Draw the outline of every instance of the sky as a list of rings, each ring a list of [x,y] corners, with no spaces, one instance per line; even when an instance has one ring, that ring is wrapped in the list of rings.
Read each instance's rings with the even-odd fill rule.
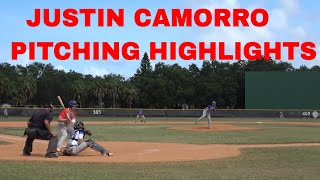
[[[226,42],[229,54],[233,52],[233,43],[237,41],[244,42],[254,41],[258,42],[291,41],[312,41],[318,45],[319,25],[318,10],[320,6],[320,2],[308,0],[257,0],[253,1],[245,0],[240,1],[232,0],[179,0],[171,1],[167,0],[157,1],[145,1],[139,0],[131,1],[119,0],[115,1],[83,0],[76,0],[65,1],[61,0],[49,1],[45,1],[3,0],[0,7],[0,20],[1,24],[0,37],[0,63],[7,62],[14,65],[19,64],[25,66],[33,62],[28,59],[28,54],[21,55],[17,61],[11,60],[11,43],[17,41],[26,42],[39,42],[46,41],[59,42],[63,41],[70,42],[118,42],[122,43],[132,41],[137,43],[140,47],[141,59],[144,52],[149,52],[149,41],[162,42],[179,42],[190,41],[196,43],[203,41],[208,42],[214,41],[219,42]],[[218,8],[227,8],[231,10],[235,8],[245,8],[251,10],[258,8],[263,8],[267,10],[270,18],[267,26],[261,28],[251,27],[247,28],[237,27],[216,27],[212,26],[204,28],[194,27],[153,27],[141,28],[136,26],[133,20],[134,12],[140,8],[146,8],[152,11],[154,17],[156,10],[160,8],[165,8],[169,13],[172,8],[191,8],[195,10],[201,8],[207,8],[211,10]],[[26,19],[33,19],[34,11],[37,8],[61,9],[72,8],[76,9],[85,8],[111,8],[116,10],[121,8],[125,8],[125,27],[102,27],[93,26],[88,28],[81,26],[83,19],[79,16],[80,23],[78,27],[70,28],[62,26],[51,28],[42,26],[35,28],[28,27],[26,23]],[[34,62],[51,63],[58,69],[69,71],[71,69],[81,73],[102,76],[111,73],[124,75],[127,78],[133,75],[136,71],[140,64],[140,61],[127,61],[123,59],[118,61],[112,60],[86,61],[82,60],[76,61],[71,60],[64,61],[60,61],[54,58],[52,51],[47,61],[42,60],[40,54],[36,55],[37,59]],[[157,62],[162,62],[170,64],[177,63],[184,67],[188,67],[192,62],[201,67],[202,61],[184,61],[179,59],[175,61],[164,61],[158,60],[152,61],[153,67]],[[320,65],[318,56],[314,61],[306,61],[298,58],[291,62],[295,68],[304,65],[310,67],[314,65]],[[299,51],[296,51],[296,56],[299,57]]]

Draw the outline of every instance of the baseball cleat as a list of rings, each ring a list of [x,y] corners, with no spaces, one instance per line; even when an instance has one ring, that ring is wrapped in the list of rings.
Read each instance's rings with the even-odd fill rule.
[[[103,156],[113,156],[113,153],[110,152],[108,153],[105,151],[100,154]]]
[[[59,157],[55,154],[57,153],[47,153],[45,156],[45,158],[57,158]]]
[[[31,156],[31,153],[29,152],[23,152],[23,156]]]

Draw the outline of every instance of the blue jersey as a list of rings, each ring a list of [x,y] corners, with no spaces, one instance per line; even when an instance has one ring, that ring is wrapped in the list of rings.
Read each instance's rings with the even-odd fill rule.
[[[215,106],[210,105],[206,108],[209,109],[215,109]]]
[[[143,111],[141,110],[139,110],[138,115],[143,115]]]

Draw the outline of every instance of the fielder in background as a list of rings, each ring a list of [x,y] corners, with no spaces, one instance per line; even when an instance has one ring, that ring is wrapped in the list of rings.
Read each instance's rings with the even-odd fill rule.
[[[86,141],[82,142],[83,141],[85,136],[87,135],[91,136],[92,134],[91,130],[86,129],[84,123],[78,120],[74,126],[74,129],[70,132],[66,147],[61,149],[60,153],[58,154],[62,156],[67,155],[67,156],[76,155],[80,153],[89,147],[98,152],[103,156],[113,156],[113,153],[110,152],[106,149],[92,140],[90,139]]]
[[[4,112],[4,118],[7,119],[8,117],[8,112],[7,108],[5,108],[3,114]]]
[[[69,124],[75,124],[76,120],[76,113],[75,109],[78,105],[76,101],[74,100],[72,100],[68,102],[68,108],[65,109],[61,111],[60,115],[59,113],[58,124],[58,130],[60,138],[57,145],[57,151],[60,151],[63,146],[64,141],[67,137],[69,132],[70,133],[72,129],[72,127],[69,127]]]
[[[284,112],[280,112],[280,120],[285,120],[283,113]]]
[[[198,122],[202,119],[206,117],[208,118],[208,127],[210,130],[211,126],[211,113],[212,109],[214,111],[216,111],[216,102],[214,101],[213,100],[212,105],[207,106],[203,111],[203,112],[202,116],[198,119],[196,120],[195,124],[196,126]]]
[[[139,118],[142,118],[141,121],[142,122],[146,123],[144,122],[146,122],[144,114],[142,110],[140,109],[137,114],[135,122],[137,122]]]
[[[44,156],[47,158],[57,158],[56,151],[58,139],[56,134],[51,131],[51,127],[50,124],[53,118],[51,114],[53,107],[51,104],[43,107],[46,109],[42,109],[34,113],[32,117],[29,120],[27,124],[28,126],[25,130],[24,136],[27,135],[27,137],[23,151],[23,155],[26,156],[30,156],[32,151],[33,142],[35,139],[48,140],[49,140],[49,142],[46,155]]]

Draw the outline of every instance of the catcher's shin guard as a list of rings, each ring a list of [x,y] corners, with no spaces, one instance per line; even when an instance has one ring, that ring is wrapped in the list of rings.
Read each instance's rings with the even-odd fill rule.
[[[101,155],[107,155],[111,154],[110,152],[100,145],[93,141],[93,140],[90,139],[86,141],[86,142],[90,148],[91,148],[96,151],[101,153]]]

